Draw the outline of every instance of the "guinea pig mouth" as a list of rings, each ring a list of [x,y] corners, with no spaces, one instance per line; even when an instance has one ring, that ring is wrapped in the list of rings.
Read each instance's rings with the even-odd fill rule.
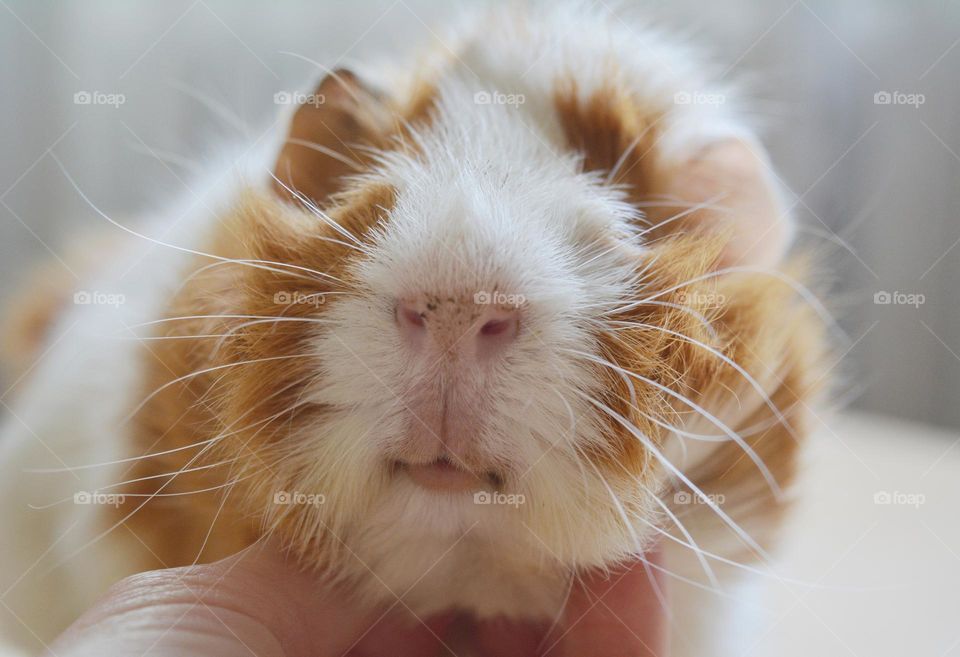
[[[423,463],[412,463],[400,460],[394,461],[394,469],[400,474],[407,477],[417,485],[427,490],[442,492],[471,492],[493,488],[497,489],[503,485],[503,477],[494,471],[478,472],[472,471],[445,457],[441,457],[432,461]]]

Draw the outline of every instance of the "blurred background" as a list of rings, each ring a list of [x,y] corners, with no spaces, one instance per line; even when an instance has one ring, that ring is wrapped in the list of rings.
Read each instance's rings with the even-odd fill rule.
[[[870,415],[847,414],[823,428],[813,450],[817,462],[785,556],[790,574],[829,586],[818,588],[781,586],[777,603],[750,655],[959,655],[960,528],[955,523],[960,453],[960,216],[960,3],[946,0],[722,0],[618,1],[622,16],[650,16],[707,49],[723,77],[744,81],[754,114],[788,190],[787,199],[803,227],[801,236],[831,268],[831,306],[849,337],[835,365],[842,378],[835,397]],[[333,66],[430,44],[437,36],[436,25],[465,4],[443,0],[276,0],[0,1],[0,278],[0,302],[9,298],[36,263],[59,260],[72,236],[104,227],[70,186],[52,158],[59,158],[91,199],[109,215],[128,219],[190,193],[198,172],[212,167],[221,146],[257,138],[277,117],[274,94],[298,89],[318,71],[293,53]]]

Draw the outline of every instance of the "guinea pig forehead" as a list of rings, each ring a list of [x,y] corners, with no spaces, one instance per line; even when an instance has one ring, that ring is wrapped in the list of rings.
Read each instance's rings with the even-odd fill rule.
[[[441,294],[468,294],[496,290],[509,293],[546,294],[545,284],[562,280],[569,275],[569,255],[563,242],[541,221],[535,221],[523,216],[523,206],[511,206],[508,202],[468,191],[447,189],[430,196],[400,192],[369,258],[362,263],[360,274],[372,291],[400,296],[413,290]]]

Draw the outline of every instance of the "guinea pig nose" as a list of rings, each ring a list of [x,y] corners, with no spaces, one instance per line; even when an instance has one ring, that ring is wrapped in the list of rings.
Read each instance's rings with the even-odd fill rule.
[[[516,338],[520,329],[520,310],[515,307],[478,303],[471,299],[413,297],[399,300],[396,306],[395,318],[401,338],[409,347],[419,349],[431,346],[447,354],[469,357],[484,358],[497,353]]]

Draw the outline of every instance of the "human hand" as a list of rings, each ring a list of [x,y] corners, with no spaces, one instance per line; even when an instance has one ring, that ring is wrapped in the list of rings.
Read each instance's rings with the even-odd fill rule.
[[[587,573],[572,590],[561,620],[550,630],[543,625],[509,620],[459,622],[452,613],[419,621],[404,613],[404,605],[378,610],[354,608],[316,575],[306,573],[272,544],[255,546],[227,559],[211,564],[146,572],[120,581],[51,645],[47,653],[59,657],[99,657],[104,654],[215,657],[245,655],[261,657],[415,657],[449,654],[450,635],[454,627],[484,654],[505,657],[608,655],[620,657],[665,656],[664,616],[645,571],[639,563],[612,573],[610,577]]]

